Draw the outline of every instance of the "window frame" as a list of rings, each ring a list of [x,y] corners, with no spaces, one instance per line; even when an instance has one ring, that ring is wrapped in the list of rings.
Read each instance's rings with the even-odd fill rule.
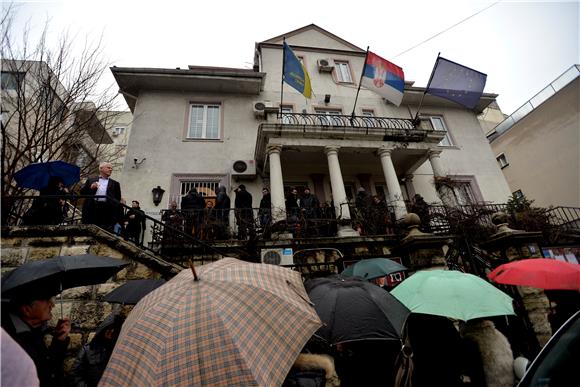
[[[191,101],[188,104],[185,127],[185,131],[183,141],[222,141],[223,121],[223,105],[221,102]],[[202,120],[201,137],[190,137],[192,127],[191,123],[193,108],[196,106],[203,106],[203,111]],[[208,138],[207,133],[208,111],[210,107],[218,107],[217,122],[217,137]]]
[[[294,113],[294,105],[292,104],[283,104],[279,106],[281,114],[282,114],[282,124],[293,124],[292,119],[291,117],[284,117],[284,114],[290,114]]]
[[[229,180],[227,175],[217,174],[199,174],[191,173],[189,174],[172,174],[171,179],[171,183],[169,195],[169,202],[174,201],[178,204],[178,208],[181,208],[181,198],[186,195],[182,193],[182,184],[187,182],[194,183],[217,183],[218,186],[226,186],[226,192],[229,192],[230,188]],[[205,199],[206,198],[210,199],[214,196],[207,196],[207,192],[201,192]]]
[[[323,117],[325,116],[342,116],[343,112],[342,108],[320,107],[314,107],[314,113],[319,116],[316,118],[316,122],[323,126],[333,126],[334,121],[330,118]]]
[[[350,84],[354,84],[354,79],[351,66],[349,60],[339,59],[334,59],[334,68],[333,72],[335,79],[337,83]],[[348,80],[344,79],[343,75],[347,74]],[[342,69],[343,66],[346,69]]]
[[[3,91],[18,91],[21,87],[24,79],[25,73],[17,71],[0,71],[0,86]],[[14,87],[7,88],[7,81],[4,76],[9,76],[13,77]]]
[[[457,146],[447,124],[446,123],[443,115],[431,114],[421,114],[420,117],[420,121],[428,121],[431,127],[430,130],[433,130],[435,132],[442,132],[442,130],[436,129],[436,125],[434,124],[434,120],[439,120],[445,130],[445,135],[441,141],[439,142],[438,146],[445,147],[455,147]],[[447,144],[444,143],[447,142]]]
[[[476,177],[472,175],[449,175],[448,178],[454,182],[464,186],[468,186],[473,200],[471,203],[461,203],[458,199],[460,192],[457,192],[457,189],[463,187],[454,187],[450,190],[453,192],[453,199],[456,205],[470,205],[483,204],[484,202],[482,194],[477,183]],[[438,194],[441,195],[440,191]]]
[[[505,153],[502,152],[496,156],[496,160],[498,163],[501,169],[504,169],[505,167],[509,166],[509,161],[508,161],[506,156]],[[503,163],[502,161],[503,159]]]

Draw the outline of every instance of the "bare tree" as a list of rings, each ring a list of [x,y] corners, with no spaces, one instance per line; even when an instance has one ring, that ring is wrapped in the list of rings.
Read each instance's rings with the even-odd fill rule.
[[[14,180],[14,173],[30,163],[54,160],[63,160],[81,166],[81,177],[96,171],[96,164],[104,157],[114,163],[116,156],[107,146],[113,142],[106,130],[114,120],[120,109],[115,104],[116,93],[112,85],[102,91],[100,81],[110,65],[103,60],[103,47],[100,39],[94,44],[85,39],[81,52],[72,51],[75,41],[66,33],[61,34],[55,47],[49,47],[47,40],[49,21],[45,25],[39,37],[32,43],[29,24],[18,35],[22,37],[22,42],[16,42],[14,20],[16,9],[10,6],[3,10],[0,19],[3,25],[0,48],[2,79],[2,91],[1,108],[2,112],[1,139],[2,158],[1,171],[2,176],[1,191],[3,199],[3,212],[7,212],[5,197],[27,193],[25,189],[18,187]]]

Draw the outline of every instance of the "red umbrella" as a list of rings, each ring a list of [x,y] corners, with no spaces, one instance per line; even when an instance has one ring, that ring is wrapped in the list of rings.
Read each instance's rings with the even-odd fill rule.
[[[514,285],[529,286],[544,289],[557,289],[580,290],[580,265],[546,258],[540,258],[536,259],[526,259],[515,261],[501,265],[488,274],[488,278],[498,283]]]

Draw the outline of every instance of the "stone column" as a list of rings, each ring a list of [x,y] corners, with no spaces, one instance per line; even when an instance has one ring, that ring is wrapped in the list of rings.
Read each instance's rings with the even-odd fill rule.
[[[444,177],[446,176],[440,157],[441,151],[431,149],[428,154],[430,163],[432,168],[435,180],[439,177]],[[453,207],[455,205],[454,200],[451,199],[454,197],[450,187],[444,186],[437,187],[437,184],[435,184],[436,191],[441,200],[444,205]]]
[[[377,152],[380,158],[388,191],[389,199],[389,205],[393,205],[395,209],[396,220],[402,219],[407,213],[401,190],[391,157],[391,150],[384,148],[379,148]]]
[[[413,180],[414,176],[413,174],[409,174],[405,176],[405,184],[409,198],[409,200],[413,200],[412,199],[416,193],[415,188],[414,190]]]
[[[338,157],[338,151],[339,147],[325,147],[323,152],[327,155],[332,194],[337,218],[345,222],[351,219],[348,203]],[[348,225],[339,225],[338,230],[338,236],[355,236],[359,234]]]
[[[437,150],[429,150],[428,155],[431,166],[435,177],[442,177],[446,176],[443,167],[440,157],[441,151]]]
[[[286,220],[286,213],[282,171],[281,167],[280,154],[283,147],[276,145],[269,145],[267,149],[269,160],[270,182],[271,205],[272,213],[272,223],[275,223],[279,221]]]

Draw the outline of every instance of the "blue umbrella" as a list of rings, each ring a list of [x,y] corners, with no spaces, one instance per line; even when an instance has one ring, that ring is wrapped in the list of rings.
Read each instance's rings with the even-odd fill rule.
[[[19,186],[25,188],[29,188],[39,190],[46,188],[48,184],[50,177],[58,177],[62,178],[65,186],[69,186],[79,181],[80,179],[80,169],[78,166],[67,163],[63,161],[50,161],[48,162],[31,164],[25,167],[14,174],[14,178]]]

